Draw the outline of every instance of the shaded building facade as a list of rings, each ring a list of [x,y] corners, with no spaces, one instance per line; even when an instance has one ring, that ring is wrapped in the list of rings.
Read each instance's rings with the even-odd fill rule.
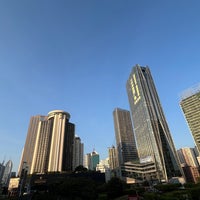
[[[124,164],[125,162],[129,162],[137,159],[138,158],[137,154],[137,150],[133,132],[133,130],[130,113],[129,111],[124,109],[116,108],[113,112],[114,123],[116,142],[116,147],[119,166]]]
[[[26,141],[22,155],[19,170],[19,175],[22,170],[25,162],[28,169],[28,174],[39,173],[52,172],[71,171],[73,162],[73,149],[74,139],[75,125],[69,122],[70,114],[64,111],[60,110],[55,110],[48,113],[48,116],[39,116],[31,117],[30,123],[27,136]]]
[[[173,177],[182,175],[182,170],[177,156],[176,151],[163,111],[150,70],[148,67],[143,67],[136,65],[132,70],[126,85],[129,102],[131,111],[133,124],[134,128],[134,134],[136,139],[138,154],[141,163],[149,162],[153,161],[155,163],[157,174],[157,178],[160,180],[167,181]]]
[[[75,136],[74,140],[74,144],[73,157],[73,170],[78,166],[82,165],[83,167],[83,159],[84,149],[84,145],[85,144],[81,143],[81,141],[80,137],[76,136]]]

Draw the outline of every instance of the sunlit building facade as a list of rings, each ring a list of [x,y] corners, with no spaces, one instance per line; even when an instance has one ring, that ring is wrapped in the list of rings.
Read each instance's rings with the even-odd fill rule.
[[[23,149],[22,154],[18,171],[19,176],[21,172],[25,162],[28,167],[28,174],[30,171],[30,169],[32,165],[33,155],[36,143],[36,139],[39,123],[44,117],[45,116],[38,115],[36,116],[32,116],[30,120],[28,130],[25,144]],[[25,148],[25,152],[24,150]]]
[[[196,155],[195,154],[194,148],[185,147],[183,148],[182,148],[178,150],[177,151],[179,158],[181,164],[186,164],[188,166],[199,167],[199,166]]]
[[[53,172],[72,171],[73,159],[73,155],[74,133],[75,125],[69,122],[70,114],[64,111],[60,110],[55,110],[48,113],[48,116],[40,116],[32,117],[30,123],[27,137],[21,160],[19,169],[23,170],[22,169],[25,162],[28,169],[28,174],[38,173]]]
[[[137,150],[133,132],[133,130],[130,113],[129,111],[124,109],[116,108],[113,112],[114,123],[116,142],[117,156],[118,158],[119,166],[124,164],[126,162],[130,162],[137,159],[138,158],[137,154]]]
[[[200,85],[198,85],[184,91],[181,96],[181,100],[180,105],[184,114],[186,120],[190,129],[197,148],[200,153]]]
[[[111,170],[112,170],[116,169],[119,165],[118,162],[117,151],[115,147],[116,146],[113,146],[108,149],[109,159],[109,166]]]
[[[181,176],[182,172],[176,152],[176,151],[169,129],[161,105],[154,83],[149,67],[143,67],[136,65],[132,70],[126,85],[127,89],[128,96],[132,117],[134,128],[134,134],[136,139],[138,154],[141,163],[151,162],[151,161],[155,163],[156,170],[157,174],[157,179],[167,181],[171,178],[177,176]]]

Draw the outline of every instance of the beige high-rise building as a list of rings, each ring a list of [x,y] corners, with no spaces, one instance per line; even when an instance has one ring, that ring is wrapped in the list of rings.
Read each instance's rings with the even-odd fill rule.
[[[178,150],[177,151],[179,158],[181,164],[186,164],[187,166],[198,167],[199,167],[199,165],[197,159],[195,155],[194,150],[193,148],[185,147],[186,148],[182,148]]]
[[[117,168],[118,166],[119,168],[117,153],[116,148],[113,146],[108,149],[109,157],[109,166],[111,170],[113,170]]]
[[[35,150],[37,132],[40,120],[45,116],[38,115],[36,116],[31,117],[28,129],[26,140],[22,153],[22,154],[18,171],[19,176],[21,172],[24,165],[28,166],[28,173],[30,173],[30,169],[32,165],[33,156],[34,148]]]
[[[23,166],[25,162],[28,167],[28,174],[37,173],[51,172],[72,171],[73,153],[74,133],[75,125],[69,122],[70,114],[64,111],[60,110],[55,110],[48,113],[48,116],[40,116],[32,117],[30,123],[26,141],[19,169],[22,170],[22,166]]]
[[[197,148],[200,153],[200,85],[198,85],[184,91],[181,96],[181,100],[180,105],[184,114],[186,120],[191,131],[192,135],[197,147]]]

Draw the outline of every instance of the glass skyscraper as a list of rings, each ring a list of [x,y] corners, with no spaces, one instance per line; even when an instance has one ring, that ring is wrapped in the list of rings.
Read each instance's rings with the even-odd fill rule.
[[[154,161],[156,165],[157,169],[157,179],[167,181],[171,178],[177,176],[181,176],[181,170],[176,151],[165,117],[160,102],[154,83],[149,67],[143,67],[136,65],[132,70],[126,85],[131,112],[134,129],[134,133],[137,145],[138,155],[141,163],[149,162],[150,161]]]

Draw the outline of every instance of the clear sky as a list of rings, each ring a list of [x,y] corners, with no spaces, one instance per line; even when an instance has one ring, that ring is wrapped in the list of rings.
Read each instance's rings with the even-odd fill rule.
[[[115,145],[115,137],[112,113],[115,107],[129,109],[128,98],[126,92],[126,82],[133,66],[137,64],[149,66],[163,107],[176,148],[186,147],[194,147],[194,142],[179,105],[181,92],[200,82],[200,1],[196,0],[150,0],[35,0],[0,0],[0,7],[0,142],[0,161],[11,159],[14,163],[14,170],[17,171],[21,154],[25,141],[30,117],[38,114],[47,115],[49,111],[56,109],[65,110],[71,114],[70,121],[76,125],[76,133],[81,139],[85,146],[85,153],[91,152],[94,148],[100,155],[100,160],[108,157],[108,147]]]

